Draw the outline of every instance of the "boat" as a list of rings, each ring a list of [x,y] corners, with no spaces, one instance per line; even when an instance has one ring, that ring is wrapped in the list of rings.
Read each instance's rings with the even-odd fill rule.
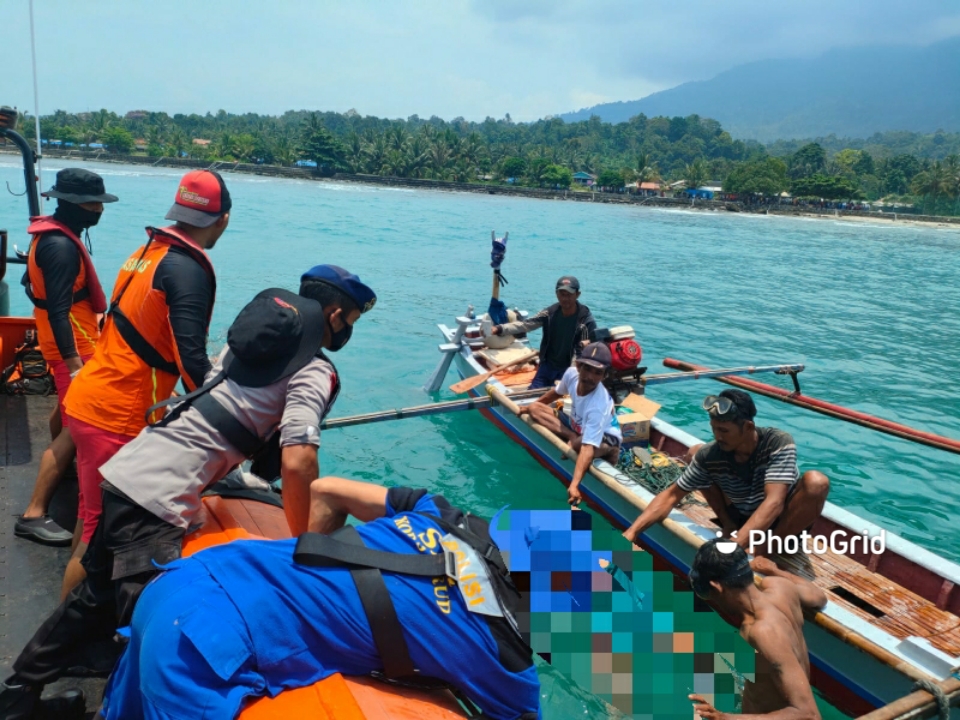
[[[811,534],[828,536],[837,530],[852,536],[886,537],[882,553],[858,543],[854,552],[783,556],[777,562],[821,587],[830,599],[826,608],[805,624],[805,635],[811,657],[811,682],[832,705],[854,717],[879,709],[915,690],[915,684],[949,679],[960,664],[960,566],[910,542],[828,501]],[[535,366],[526,365],[518,371],[503,370],[469,392],[476,397],[491,396],[493,401],[479,411],[565,485],[571,481],[576,456],[560,438],[517,412],[521,406],[535,400],[521,395],[535,374]],[[720,531],[709,507],[697,492],[692,501],[673,510],[668,520],[647,530],[637,541],[653,555],[655,569],[671,571],[685,580],[697,548]],[[461,378],[478,377],[531,350],[527,340],[519,337],[507,347],[487,348],[481,329],[482,317],[475,317],[472,307],[451,326],[438,324],[444,342],[439,346],[443,359],[426,387],[434,390],[453,363]],[[587,505],[619,530],[628,527],[654,497],[654,493],[623,470],[603,460],[595,461],[579,487]],[[679,463],[702,440],[655,416],[650,421],[648,447]],[[642,394],[646,384],[645,367],[628,374],[618,373],[614,396],[618,402],[626,391]],[[960,720],[960,710],[953,708],[950,716]],[[644,443],[624,443],[627,449]]]

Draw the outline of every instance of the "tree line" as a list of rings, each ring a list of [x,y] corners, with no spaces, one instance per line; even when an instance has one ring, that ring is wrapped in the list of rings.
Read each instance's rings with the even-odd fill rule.
[[[532,123],[516,123],[508,116],[476,122],[412,116],[404,120],[363,116],[352,110],[346,113],[289,111],[279,116],[219,112],[202,115],[136,111],[121,116],[105,109],[79,115],[60,110],[40,118],[43,139],[78,146],[101,145],[105,152],[198,158],[204,161],[235,161],[289,166],[304,161],[323,173],[344,172],[465,182],[504,182],[543,187],[570,187],[577,171],[595,176],[597,186],[615,191],[637,181],[666,185],[679,181],[691,188],[717,182],[729,193],[770,197],[786,192],[798,197],[846,200],[886,198],[937,214],[958,214],[960,202],[959,154],[943,152],[960,147],[960,135],[887,133],[839,147],[835,138],[817,142],[779,141],[770,145],[734,139],[717,121],[695,115],[671,118],[638,116],[619,124],[602,123],[598,117],[570,124],[551,117]],[[33,119],[20,124],[25,135],[33,137]],[[901,151],[908,146],[927,155]]]

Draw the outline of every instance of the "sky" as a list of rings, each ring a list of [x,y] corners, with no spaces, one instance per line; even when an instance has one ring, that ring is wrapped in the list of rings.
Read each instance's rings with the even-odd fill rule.
[[[655,0],[313,0],[161,0],[34,0],[40,109],[42,115],[61,109],[76,113],[104,108],[120,113],[135,109],[181,113],[226,111],[278,114],[291,109],[327,110],[395,118],[413,115],[483,120],[486,116],[526,121],[617,100],[634,100],[687,81],[703,80],[736,65],[766,59],[815,56],[835,47],[902,44],[923,45],[960,35],[960,4],[954,0],[806,0],[794,4],[752,0],[664,2]],[[34,111],[30,51],[29,0],[0,0],[0,103]]]

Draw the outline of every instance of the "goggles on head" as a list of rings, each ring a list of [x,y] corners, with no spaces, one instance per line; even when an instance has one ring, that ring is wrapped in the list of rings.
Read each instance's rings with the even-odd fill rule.
[[[710,395],[703,400],[702,407],[705,410],[712,416],[716,417],[726,415],[732,412],[737,412],[739,408],[733,400],[727,397],[714,395]]]

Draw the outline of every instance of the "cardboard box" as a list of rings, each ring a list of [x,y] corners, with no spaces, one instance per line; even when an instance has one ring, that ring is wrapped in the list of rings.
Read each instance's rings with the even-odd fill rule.
[[[621,403],[619,407],[626,407],[633,412],[618,415],[617,418],[625,444],[630,443],[645,442],[649,440],[650,422],[661,406],[642,395],[631,393]]]

